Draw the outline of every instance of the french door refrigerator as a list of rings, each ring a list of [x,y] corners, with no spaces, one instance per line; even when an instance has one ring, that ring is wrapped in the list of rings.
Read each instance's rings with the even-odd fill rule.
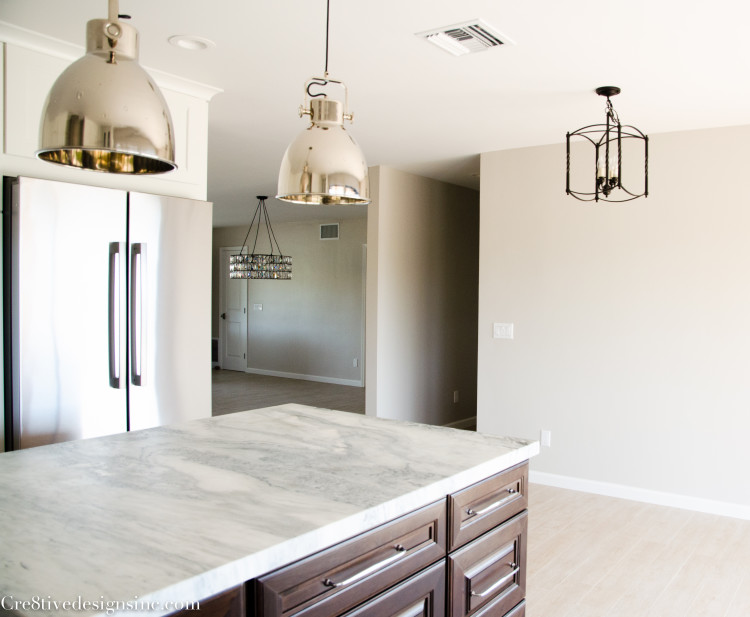
[[[211,415],[210,314],[212,205],[205,202],[22,177],[5,179],[4,227],[5,409],[6,449],[16,449],[157,426]]]

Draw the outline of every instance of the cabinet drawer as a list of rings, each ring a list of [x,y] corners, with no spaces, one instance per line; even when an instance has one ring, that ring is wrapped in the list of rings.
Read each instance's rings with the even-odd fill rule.
[[[526,613],[525,610],[526,602],[522,601],[520,604],[504,615],[504,617],[525,617]],[[498,614],[495,609],[494,602],[476,613],[473,617],[494,617]]]
[[[480,537],[449,556],[448,561],[449,569],[451,617],[459,617],[481,615],[504,615],[525,598],[527,512],[523,512],[505,523]]]
[[[256,606],[259,617],[287,617],[293,615],[308,617],[329,617],[342,614],[445,556],[446,502],[442,500],[372,530],[256,580]]]
[[[528,507],[528,463],[523,463],[453,494],[449,496],[448,504],[449,514],[449,529],[448,548],[449,552],[458,548],[518,513]]]
[[[445,562],[442,561],[422,572],[348,613],[343,617],[445,617]]]

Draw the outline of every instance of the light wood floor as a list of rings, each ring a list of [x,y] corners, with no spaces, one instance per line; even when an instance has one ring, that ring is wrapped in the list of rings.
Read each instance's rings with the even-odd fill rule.
[[[286,403],[296,403],[365,414],[365,388],[259,375],[227,370],[213,370],[212,375],[212,415],[216,416],[234,412],[271,406]]]
[[[527,594],[527,617],[750,617],[750,521],[746,521],[588,494],[533,484],[530,489]]]

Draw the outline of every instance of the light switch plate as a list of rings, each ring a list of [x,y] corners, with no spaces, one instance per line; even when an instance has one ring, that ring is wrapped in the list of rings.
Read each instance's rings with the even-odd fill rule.
[[[263,309],[263,305],[261,304],[253,304],[253,310],[258,311],[262,311]]]
[[[500,339],[514,339],[514,323],[493,323],[493,338]]]

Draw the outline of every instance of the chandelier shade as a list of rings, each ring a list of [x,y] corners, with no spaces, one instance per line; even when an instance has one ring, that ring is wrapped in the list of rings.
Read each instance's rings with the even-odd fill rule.
[[[256,208],[247,233],[239,254],[230,255],[229,262],[229,279],[252,279],[291,280],[293,260],[291,256],[282,254],[271,225],[265,202],[268,196],[257,196],[259,202]],[[270,247],[270,253],[260,253],[256,252],[261,225],[265,225],[266,233]],[[255,225],[255,235],[253,248],[250,252],[247,242]],[[274,254],[274,245],[278,253]],[[243,251],[248,248],[247,253]]]
[[[167,172],[176,168],[174,152],[174,132],[171,116],[164,97],[153,80],[138,62],[139,36],[136,29],[122,20],[118,13],[118,0],[109,0],[109,18],[89,20],[86,29],[86,55],[72,64],[57,78],[46,99],[40,126],[40,144],[36,156],[42,160],[62,165],[112,173],[135,174],[155,174]]]
[[[568,133],[566,137],[566,193],[582,201],[591,201],[624,202],[648,196],[648,136],[634,126],[621,124],[619,117],[612,105],[610,98],[620,93],[620,88],[612,86],[596,88],[596,94],[607,97],[605,124],[589,125]],[[575,142],[581,142],[585,145],[593,147],[589,154],[584,156],[584,177],[588,177],[591,185],[584,190],[576,190],[572,188],[571,171],[574,155],[583,152],[585,148],[576,148]],[[643,174],[643,183],[637,188],[626,188],[623,179],[623,170],[632,169],[642,164]],[[626,155],[632,158],[638,158],[638,162],[625,161]]]

